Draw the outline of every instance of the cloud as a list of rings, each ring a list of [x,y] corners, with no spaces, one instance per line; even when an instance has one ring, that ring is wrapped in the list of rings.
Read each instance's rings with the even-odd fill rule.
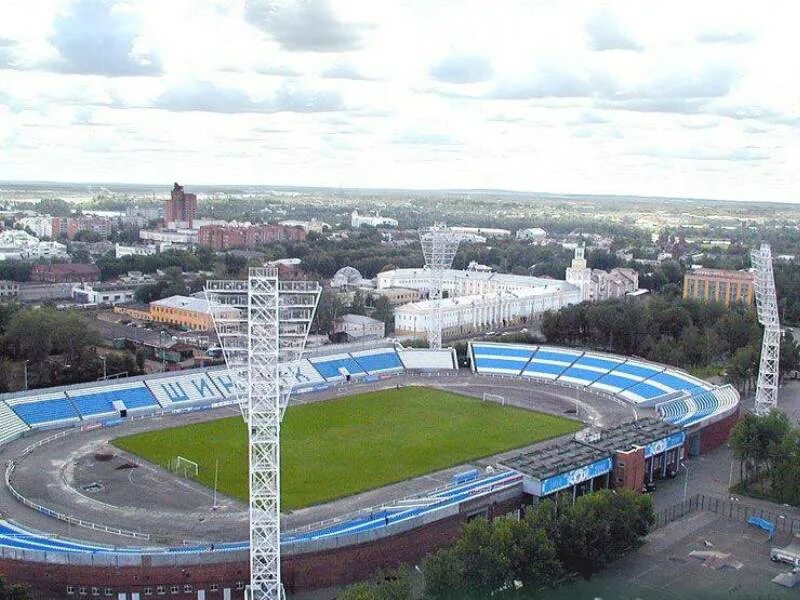
[[[702,33],[696,37],[696,41],[703,43],[739,44],[746,44],[755,41],[756,37],[753,33],[741,30],[737,31],[710,30]]]
[[[344,109],[343,103],[338,93],[325,91],[314,91],[283,84],[272,96],[265,99],[254,99],[240,89],[221,87],[209,82],[201,81],[170,88],[160,95],[151,106],[176,112],[197,111],[232,114],[241,113],[260,113],[293,112],[303,113],[335,111]]]
[[[328,52],[338,52],[355,50],[361,47],[364,25],[343,23],[335,14],[328,0],[246,0],[245,9],[245,18],[252,24],[268,34],[286,50],[293,51]]]
[[[493,70],[489,61],[484,57],[472,55],[454,55],[446,58],[434,66],[430,70],[430,75],[436,80],[447,83],[463,84],[481,82],[489,80],[493,74]]]
[[[120,6],[104,0],[76,0],[69,5],[69,12],[57,15],[54,22],[54,32],[50,40],[60,57],[48,66],[52,70],[65,73],[115,76],[157,75],[162,71],[159,56],[138,47],[139,38],[136,18]]]
[[[682,148],[667,148],[655,147],[642,149],[634,154],[662,158],[668,158],[707,161],[728,161],[743,162],[769,160],[770,154],[761,148],[751,146],[732,149],[732,150],[709,148],[694,146]]]
[[[629,33],[624,30],[614,13],[606,8],[591,17],[585,24],[585,31],[589,39],[589,47],[596,51],[619,50],[641,51],[643,48]]]
[[[527,99],[553,97],[567,98],[572,97],[590,97],[593,93],[592,86],[587,77],[555,65],[548,65],[541,68],[527,78],[515,79],[509,79],[501,81],[488,93],[487,97],[495,99]]]
[[[447,133],[419,131],[415,130],[409,130],[400,135],[393,140],[394,143],[414,145],[443,145],[447,146],[454,145],[459,145],[462,143],[453,136]]]
[[[14,40],[4,38],[0,38],[0,68],[13,68],[17,65],[16,50],[18,43]]]
[[[333,79],[342,79],[360,81],[365,81],[372,80],[372,78],[366,76],[356,69],[355,67],[348,63],[338,62],[321,73],[322,77]]]

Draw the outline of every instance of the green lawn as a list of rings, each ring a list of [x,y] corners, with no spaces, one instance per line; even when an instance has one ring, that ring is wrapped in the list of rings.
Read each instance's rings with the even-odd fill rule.
[[[574,420],[499,405],[452,393],[421,387],[409,387],[361,394],[323,402],[292,407],[287,410],[282,427],[282,506],[287,510],[309,506],[372,489],[504,451],[576,431],[582,426]],[[246,427],[239,416],[214,421],[155,431],[117,439],[114,444],[153,463],[165,465],[179,455],[199,463],[199,481],[213,487],[215,460],[219,458],[219,491],[244,500],[248,497]]]

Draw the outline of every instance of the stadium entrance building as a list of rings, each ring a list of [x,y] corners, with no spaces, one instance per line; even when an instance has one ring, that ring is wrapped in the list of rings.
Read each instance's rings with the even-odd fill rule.
[[[582,495],[603,488],[625,488],[639,492],[656,479],[674,476],[684,455],[685,433],[682,429],[654,418],[648,418],[624,424],[611,430],[600,430],[581,439],[575,439],[525,451],[500,461],[502,465],[523,474],[523,492],[537,500],[558,499],[566,495],[574,501]]]

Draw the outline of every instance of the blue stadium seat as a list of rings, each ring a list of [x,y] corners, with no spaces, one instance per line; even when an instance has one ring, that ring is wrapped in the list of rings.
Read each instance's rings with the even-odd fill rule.
[[[387,349],[379,352],[361,353],[352,353],[353,358],[363,370],[371,374],[383,373],[402,370],[403,366],[397,353],[392,349]]]
[[[146,408],[158,408],[159,406],[154,396],[143,384],[134,387],[113,390],[104,390],[100,388],[92,388],[88,390],[78,390],[68,392],[69,396],[82,416],[93,416],[116,413],[113,402],[121,401],[127,410],[134,410]]]
[[[17,404],[11,407],[14,412],[27,423],[32,426],[79,420],[79,416],[72,405],[66,397],[62,398],[48,399]]]
[[[326,358],[312,359],[311,362],[320,374],[327,380],[336,380],[344,377],[341,371],[343,368],[349,375],[365,375],[366,373],[356,361],[349,356],[343,356],[339,355],[334,358]]]

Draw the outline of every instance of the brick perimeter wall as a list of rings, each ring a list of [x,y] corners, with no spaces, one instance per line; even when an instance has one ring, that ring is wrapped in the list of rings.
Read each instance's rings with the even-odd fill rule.
[[[726,443],[730,435],[732,429],[740,418],[741,409],[739,406],[732,414],[725,418],[702,429],[700,433],[700,453],[701,455],[714,449]]]
[[[514,498],[500,503],[489,503],[485,500],[462,504],[462,513],[421,527],[373,542],[313,553],[284,556],[282,562],[282,577],[287,593],[348,584],[367,579],[378,569],[395,567],[403,563],[416,563],[429,553],[453,543],[457,537],[462,523],[474,513],[487,515],[491,518],[517,510],[524,502],[522,492]],[[50,600],[62,598],[80,598],[77,592],[79,587],[100,587],[100,596],[104,598],[104,587],[111,587],[115,594],[125,592],[129,600],[132,592],[139,592],[144,600],[143,592],[145,585],[153,588],[153,597],[157,597],[155,586],[162,585],[167,586],[165,597],[171,597],[169,586],[180,585],[179,598],[197,598],[197,590],[204,589],[208,600],[222,598],[222,588],[230,588],[233,600],[243,599],[243,592],[235,590],[236,582],[249,581],[249,563],[239,562],[179,567],[96,567],[49,564],[0,559],[0,573],[5,575],[9,583],[22,583],[34,588],[34,600]],[[66,594],[67,585],[75,586],[76,593],[71,597]],[[187,583],[192,585],[192,593],[184,593],[183,588]],[[210,592],[211,583],[219,586],[219,592]]]

